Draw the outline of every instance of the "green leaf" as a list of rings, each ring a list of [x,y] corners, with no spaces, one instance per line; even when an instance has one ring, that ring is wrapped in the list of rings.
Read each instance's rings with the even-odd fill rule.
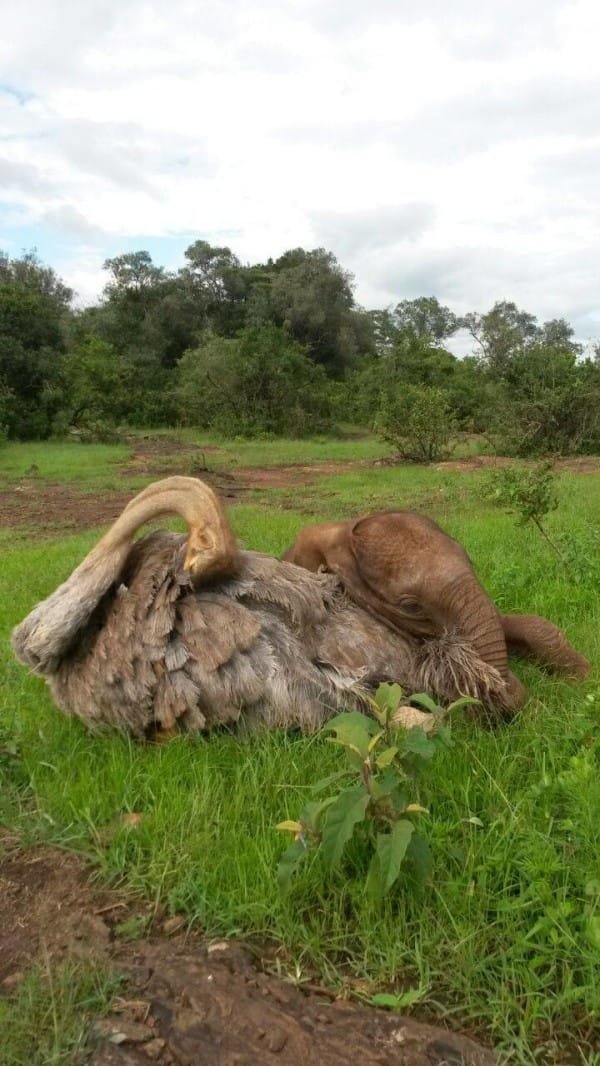
[[[378,687],[375,696],[375,702],[380,709],[385,712],[392,712],[398,707],[403,695],[402,687],[397,684],[381,683]]]
[[[379,993],[373,996],[370,1001],[372,1005],[394,1010],[400,1010],[405,1009],[423,998],[428,993],[428,988],[419,987],[421,988],[412,989],[396,994]]]
[[[414,703],[425,708],[427,710],[434,713],[440,711],[440,707],[430,696],[425,693],[418,693],[410,696],[410,703]]]
[[[454,701],[447,707],[447,712],[450,713],[468,706],[481,705],[481,701],[475,698],[465,696]]]
[[[414,833],[407,849],[406,858],[411,864],[414,872],[418,881],[422,884],[428,879],[431,873],[433,862],[431,852],[427,843],[418,833]]]
[[[396,822],[390,832],[377,834],[376,854],[379,868],[380,890],[382,895],[387,893],[399,875],[401,866],[405,856],[414,828],[413,824],[407,820],[403,819]]]
[[[300,814],[299,819],[304,827],[316,834],[318,834],[323,814],[334,801],[336,796],[319,801],[315,800],[307,803]]]
[[[353,835],[356,825],[364,820],[370,797],[364,785],[360,783],[341,791],[331,804],[327,812],[322,831],[322,840],[321,849],[326,863],[331,867],[335,866],[340,861],[344,847]]]
[[[282,855],[278,863],[277,874],[278,883],[281,889],[285,891],[289,888],[290,882],[292,875],[308,853],[308,848],[300,841],[296,841],[287,848]]]
[[[380,770],[390,766],[399,750],[397,746],[392,746],[380,753],[376,759],[376,765]]]
[[[384,729],[372,736],[369,742],[368,749],[369,754],[371,754],[379,741],[384,734]]]
[[[352,772],[347,769],[345,769],[332,774],[327,777],[320,780],[312,787],[312,791],[316,793],[323,791],[331,785],[342,779],[347,777]]]
[[[335,735],[335,741],[343,746],[360,753],[363,758],[367,758],[370,739],[379,731],[379,723],[356,711],[341,714],[330,720],[323,729],[327,732],[331,730]]]
[[[404,739],[404,746],[406,751],[419,756],[425,759],[430,759],[435,753],[435,744],[432,743],[422,729],[416,726],[414,726],[407,730]]]
[[[398,787],[404,783],[404,777],[398,771],[397,767],[390,767],[374,777],[371,784],[371,791],[374,799],[378,800],[391,795]],[[402,810],[408,801],[408,796],[402,792],[404,799]]]

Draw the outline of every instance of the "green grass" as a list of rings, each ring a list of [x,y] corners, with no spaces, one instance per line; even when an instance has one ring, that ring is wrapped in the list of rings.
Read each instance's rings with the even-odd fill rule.
[[[316,857],[302,870],[288,898],[278,893],[276,862],[286,843],[273,826],[299,812],[311,784],[339,766],[338,751],[320,738],[275,733],[248,737],[223,733],[146,749],[114,734],[92,736],[53,709],[46,687],[15,664],[3,643],[4,682],[0,718],[0,817],[27,842],[49,841],[90,854],[108,879],[191,917],[210,933],[265,937],[281,943],[283,965],[339,986],[360,979],[371,992],[421,986],[429,991],[414,1012],[474,1032],[495,1045],[510,1063],[564,1062],[598,1063],[592,1048],[600,1017],[600,680],[598,666],[588,682],[575,686],[520,663],[516,668],[531,692],[528,707],[510,724],[488,731],[465,720],[455,726],[453,749],[438,760],[423,782],[421,800],[432,812],[422,824],[434,856],[433,876],[423,891],[404,884],[379,908],[365,898],[361,856],[331,876]],[[566,628],[574,645],[600,664],[599,586],[591,580],[574,582],[534,530],[522,529],[484,501],[480,476],[405,467],[368,469],[326,479],[310,489],[315,519],[388,504],[421,506],[466,545],[485,583],[504,610],[538,610]],[[0,579],[0,630],[4,633],[69,572],[97,537],[90,533],[6,552]],[[248,546],[279,554],[304,522],[305,497],[298,492],[297,511],[282,508],[279,494],[271,492],[261,504],[238,505],[230,510],[236,530]],[[551,528],[581,537],[600,524],[600,477],[563,475],[560,510],[551,517]],[[120,812],[142,813],[138,827],[114,829]]]
[[[21,1066],[26,1063],[36,1066],[57,1066],[61,1064],[82,1063],[88,1059],[90,1021],[93,1016],[107,1009],[118,987],[118,980],[106,971],[68,964],[34,968],[22,981],[14,997],[0,1001],[0,1066]]]
[[[294,440],[248,440],[224,441],[208,433],[186,430],[164,432],[154,431],[132,436],[127,444],[81,444],[76,442],[50,441],[5,444],[0,447],[0,480],[9,483],[30,476],[51,481],[75,482],[88,489],[100,484],[105,488],[121,467],[131,459],[138,439],[140,448],[144,448],[144,437],[181,442],[180,453],[166,453],[157,457],[161,466],[173,467],[173,472],[189,473],[188,468],[197,461],[203,445],[211,449],[204,454],[208,464],[216,468],[228,469],[259,466],[263,467],[290,464],[309,464],[330,461],[340,462],[369,461],[386,455],[389,449],[370,436],[342,440],[325,438]]]
[[[118,465],[125,462],[131,456],[131,448],[126,445],[91,444],[87,445],[65,442],[42,441],[36,442],[3,444],[0,448],[0,482],[12,482],[28,476],[59,482],[75,482],[87,487],[92,487],[97,483],[113,476]]]
[[[374,460],[389,454],[389,447],[371,435],[356,431],[342,437],[322,436],[296,439],[274,438],[255,439],[239,438],[232,441],[225,439],[207,431],[188,428],[151,432],[159,438],[179,440],[183,447],[192,445],[200,447],[205,446],[216,450],[214,455],[207,453],[207,461],[226,467],[267,467],[290,464],[309,464],[321,462],[349,462]]]

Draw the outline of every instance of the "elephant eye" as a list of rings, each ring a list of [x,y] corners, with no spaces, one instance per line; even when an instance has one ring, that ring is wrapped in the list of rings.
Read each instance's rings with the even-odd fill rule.
[[[399,605],[402,610],[410,614],[414,615],[423,613],[421,606],[418,601],[410,599],[406,599],[401,601]]]

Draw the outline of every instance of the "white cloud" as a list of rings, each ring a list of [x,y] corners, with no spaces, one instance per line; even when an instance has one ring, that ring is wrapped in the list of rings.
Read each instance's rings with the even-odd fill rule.
[[[230,243],[242,259],[257,260],[292,246],[326,244],[356,276],[358,298],[368,306],[432,292],[458,309],[483,308],[506,296],[543,317],[572,314],[582,331],[598,320],[597,262],[600,250],[600,182],[596,182],[600,120],[600,75],[596,55],[600,13],[595,0],[491,1],[429,0],[418,6],[405,0],[254,0],[174,0],[168,5],[153,0],[24,0],[5,8],[0,49],[0,183],[6,211],[0,246],[20,247],[17,222],[58,235],[55,265],[85,299],[100,291],[102,259],[131,245],[188,234]]]
[[[315,210],[312,217],[317,237],[327,247],[335,247],[338,254],[345,257],[356,254],[362,254],[408,241],[413,243],[433,222],[435,211],[431,204],[418,202],[393,206],[374,207],[356,211],[322,213]]]

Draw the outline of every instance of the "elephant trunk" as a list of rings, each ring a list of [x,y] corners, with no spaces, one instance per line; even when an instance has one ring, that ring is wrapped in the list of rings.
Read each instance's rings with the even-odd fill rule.
[[[496,697],[498,703],[508,710],[515,710],[523,704],[526,692],[516,677],[509,672],[507,646],[501,616],[474,575],[470,573],[458,576],[446,586],[439,601],[444,624],[449,629],[459,630],[461,634],[472,647],[480,659],[497,673],[499,681]]]

